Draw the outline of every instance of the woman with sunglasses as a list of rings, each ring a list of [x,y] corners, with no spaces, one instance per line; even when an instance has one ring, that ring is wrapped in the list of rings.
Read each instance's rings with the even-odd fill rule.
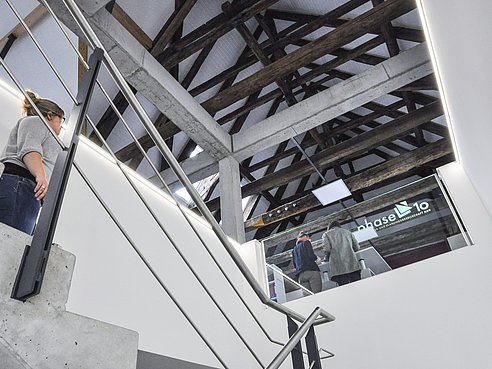
[[[23,107],[26,116],[20,119],[10,133],[7,144],[0,157],[0,161],[5,165],[4,171],[0,179],[0,222],[29,234],[33,234],[41,203],[47,192],[49,182],[57,156],[61,149],[55,138],[37,114],[35,110],[26,97]],[[64,118],[64,112],[57,104],[50,100],[41,98],[28,90],[28,95],[47,121],[55,134],[59,135]]]

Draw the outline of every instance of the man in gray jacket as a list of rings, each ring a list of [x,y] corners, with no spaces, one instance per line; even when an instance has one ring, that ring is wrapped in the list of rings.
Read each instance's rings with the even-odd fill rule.
[[[359,245],[353,234],[349,231],[340,227],[340,223],[337,221],[333,221],[330,225],[322,237],[326,256],[324,260],[329,262],[330,279],[334,281],[339,285],[343,285],[361,279],[360,274],[360,266],[356,256],[355,252],[359,250]]]

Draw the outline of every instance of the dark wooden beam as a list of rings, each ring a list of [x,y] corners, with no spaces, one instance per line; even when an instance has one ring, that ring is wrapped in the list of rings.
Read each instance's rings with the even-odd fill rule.
[[[228,80],[232,77],[237,76],[238,73],[252,65],[256,63],[257,61],[256,57],[254,56],[249,48],[246,48],[238,59],[236,64],[213,77],[209,80],[195,87],[189,91],[193,96],[197,96],[207,90],[224,81]],[[269,39],[261,43],[260,45],[266,54],[269,55],[273,52],[273,49]],[[284,35],[289,33],[289,29],[285,29],[279,34]],[[261,26],[256,29],[261,31]],[[255,37],[256,39],[259,37]]]
[[[153,43],[151,38],[142,30],[124,10],[115,2],[112,8],[111,13],[116,20],[137,40],[148,50],[151,48]]]
[[[207,111],[218,111],[231,104],[247,96],[261,88],[328,53],[331,50],[335,50],[365,34],[372,29],[376,28],[381,22],[393,19],[406,13],[415,8],[415,3],[410,0],[389,0],[348,22],[329,33],[267,66],[251,76],[246,78],[234,85],[230,88],[205,101],[202,105]]]
[[[326,228],[333,220],[337,220],[342,223],[346,222],[359,217],[374,213],[396,203],[416,196],[420,194],[426,193],[438,187],[435,177],[428,177],[397,189],[375,197],[365,201],[334,212],[328,215],[320,217],[310,222],[303,225],[303,229],[309,233],[315,233]],[[284,233],[275,235],[267,239],[263,240],[266,249],[285,243],[294,238],[297,234],[295,229]]]
[[[272,227],[264,227],[257,230],[253,238],[256,239],[260,239],[265,237],[269,235],[275,229],[276,225]],[[281,186],[277,189],[275,194],[275,198],[279,204],[287,188],[288,184],[285,185]],[[298,187],[296,192],[304,190],[305,187],[310,176],[305,176],[301,181]],[[294,217],[290,217],[285,223],[284,227],[288,227],[287,226],[290,221],[294,226],[301,225]],[[295,162],[299,161],[302,156],[301,152],[297,152],[295,156],[291,162]],[[271,204],[268,209],[269,210],[275,207]],[[274,165],[273,168],[272,173],[274,170]],[[285,147],[282,148],[285,149]]]
[[[271,204],[275,206],[279,206],[279,201],[271,194],[268,191],[264,190],[266,191],[261,191],[259,194],[261,195]],[[243,176],[251,182],[256,180],[247,169],[240,165],[240,171]]]
[[[352,121],[344,122],[336,119],[331,121],[338,123],[338,126],[330,129],[325,135],[325,140],[330,140],[337,135],[347,131],[346,129],[341,130],[341,127],[347,127],[352,128],[366,123],[371,129],[382,124],[379,123],[373,124],[369,118],[375,119],[380,116],[386,116],[396,118],[405,115],[405,113],[394,110],[399,106],[403,106],[405,102],[401,101],[401,102],[386,106],[371,102],[363,105],[366,108],[374,111],[376,115],[369,115],[362,117],[349,112],[348,116],[354,116],[353,120],[358,119],[358,122],[352,124]],[[278,161],[294,154],[297,150],[297,148],[291,148],[278,155],[275,155],[254,164],[249,167],[250,171],[253,172],[273,162]],[[304,145],[302,145],[303,149],[307,149],[315,144],[316,142],[312,140],[306,140]],[[446,131],[446,126],[442,128]]]
[[[245,22],[256,14],[266,9],[279,0],[246,0],[238,3],[239,11],[231,18],[227,17],[224,13],[220,14],[188,34],[179,41],[167,49],[158,56],[157,60],[162,63],[164,67],[168,69],[187,58],[216,40],[234,28],[235,23],[236,24]]]
[[[394,103],[387,106],[382,109],[373,112],[368,114],[351,120],[347,122],[344,122],[336,127],[332,128],[328,134],[328,137],[334,137],[337,135],[345,132],[352,129],[371,122],[375,119],[379,118],[386,115],[390,112],[392,112],[404,106],[406,102],[402,101],[398,101]]]
[[[191,10],[195,4],[197,0],[185,0],[181,7],[177,7],[166,23],[162,30],[164,30],[154,41],[151,54],[155,57],[159,55],[165,48],[171,40],[180,27],[182,27],[184,20]]]
[[[421,108],[417,110],[348,140],[344,141],[337,145],[324,150],[318,154],[312,156],[312,160],[318,168],[325,168],[337,160],[346,159],[371,149],[382,145],[404,135],[415,127],[434,118],[443,114],[442,105],[437,102]],[[301,161],[270,176],[266,176],[253,183],[243,186],[243,196],[248,196],[254,193],[259,189],[272,188],[281,185],[301,176],[306,175],[312,171],[312,167],[305,161]]]
[[[243,23],[239,23],[234,26],[241,36],[258,60],[265,66],[272,64],[270,60],[264,53],[257,41],[247,27]],[[293,96],[291,88],[287,84],[286,80],[280,78],[274,81],[280,88],[285,97],[290,106],[297,102]],[[221,5],[223,10],[229,17],[233,17],[234,13],[237,11],[228,0]]]
[[[178,128],[162,114],[161,114],[153,124],[164,139],[172,136],[175,134],[180,132],[179,128]],[[117,157],[120,161],[125,162],[129,160],[137,155],[140,155],[140,151],[136,144],[133,142],[126,146],[115,153]],[[138,139],[139,142],[145,151],[147,151],[155,145],[152,139],[147,135],[146,135]]]
[[[96,125],[96,127],[99,132],[104,139],[107,139],[112,131],[116,125],[119,119],[118,115],[113,111],[113,108],[110,104],[101,117]],[[113,104],[122,115],[125,110],[130,105],[123,94],[119,91],[113,100]],[[95,132],[92,132],[89,137],[93,141],[101,145],[102,145],[98,137]],[[134,94],[137,90],[130,86]]]
[[[452,153],[452,147],[448,140],[443,139],[406,153],[351,176],[344,180],[351,192],[371,188],[382,182],[386,181],[389,178],[397,176],[437,159]],[[320,206],[319,200],[311,192],[305,196],[289,203],[283,204],[278,208],[272,210],[255,217],[245,222],[245,227],[246,231],[280,221],[287,218],[304,213]]]
[[[245,54],[239,63],[218,74],[218,75],[192,89],[190,93],[196,96],[197,95],[211,88],[222,81],[226,79],[229,74],[233,73],[237,73],[241,70],[243,70],[257,62],[251,52]],[[273,46],[270,39],[261,43],[260,45],[265,54],[269,55],[273,52],[275,48],[280,46],[284,47],[290,44],[301,46],[307,45],[310,41],[304,40],[302,38],[306,33],[304,28],[298,30],[303,32],[295,32],[291,34],[289,30],[291,26],[279,32],[277,40]],[[360,55],[354,55],[353,60],[366,64],[375,65],[385,60],[386,59],[373,55],[364,54]],[[343,48],[328,52],[329,54],[341,57],[345,55],[351,49],[345,50]],[[311,65],[307,64],[308,67],[314,68],[320,66],[315,64]],[[328,17],[329,14],[334,14],[330,12],[322,17]],[[340,13],[332,15],[336,16]],[[424,42],[423,38],[420,42]]]
[[[422,124],[421,127],[425,130],[441,137],[449,137],[449,132],[447,127],[443,125],[435,123],[431,121]],[[386,110],[384,115],[395,118],[400,117],[407,114],[398,110]],[[370,115],[361,116],[355,113],[351,112],[347,112],[342,115],[352,120],[360,120],[362,121],[364,117],[368,117]],[[369,120],[364,120],[364,125],[374,129],[382,124],[375,121]],[[401,139],[412,146],[417,146],[417,142],[413,136],[408,136]],[[367,104],[363,107],[374,109],[378,107],[372,107]],[[382,110],[385,110],[384,105],[381,104]],[[346,123],[351,125],[350,121]],[[341,126],[345,123],[341,123],[340,126]],[[405,101],[400,101],[403,103]]]
[[[429,90],[438,91],[438,88],[436,80],[434,75],[430,75],[422,78],[398,89],[395,91],[401,92],[405,91],[409,91],[413,92],[416,91]]]
[[[352,157],[385,144],[405,135],[415,127],[443,114],[442,106],[438,101],[394,120],[355,137],[351,138],[312,156],[311,159],[318,169],[323,169],[341,160],[346,160]],[[242,187],[242,196],[246,197],[264,190],[280,186],[284,184],[288,183],[296,178],[302,177],[314,171],[313,167],[307,160],[303,160],[269,175],[263,177],[254,182],[247,184]],[[215,199],[207,202],[208,208],[213,210],[217,209],[219,199]]]
[[[258,42],[243,23],[235,25],[237,30],[253,53],[263,66],[267,66],[272,63],[268,57],[261,48]],[[274,81],[279,87],[288,106],[294,106],[297,102],[290,85],[290,76],[285,77],[285,76]],[[274,53],[279,58],[286,55],[285,51],[281,47],[275,46],[278,38],[274,31],[260,15],[256,15],[256,18],[263,29],[268,36],[274,43]],[[222,10],[231,18],[236,11],[229,1],[222,4]],[[324,144],[317,133],[316,129],[312,129],[308,131],[320,146]],[[303,85],[304,92],[307,93],[305,86]],[[256,92],[259,96],[259,91]]]
[[[401,140],[406,143],[415,147],[419,146],[414,136],[411,135],[412,132],[408,132],[410,133],[405,136],[403,136],[399,138]],[[366,126],[373,129],[381,126],[384,124],[374,121],[370,121],[365,123],[365,127]],[[361,117],[361,116],[355,113],[351,112],[346,112],[343,116],[353,120],[353,119],[357,119]],[[366,131],[356,128],[352,128],[351,130],[357,134],[361,134]],[[404,116],[405,114],[401,115]]]
[[[360,56],[380,45],[384,42],[382,37],[378,36],[371,39],[352,49],[347,49],[341,48],[330,54],[335,54],[338,58],[317,66],[301,76],[296,82],[294,86],[310,81],[319,76],[323,74],[328,74],[332,70],[342,65],[351,60],[354,60]]]
[[[266,13],[275,19],[284,20],[299,23],[307,23],[312,22],[322,16],[316,15],[312,15],[290,12],[273,9],[268,9]],[[394,27],[395,32],[398,39],[420,43],[425,42],[425,37],[424,32],[420,29],[415,29],[404,27],[398,27]],[[335,19],[333,20],[325,20],[322,25],[331,28],[336,28],[352,20],[350,19]],[[374,29],[367,32],[371,34],[381,35],[380,29]]]
[[[430,121],[423,124],[422,127],[425,130],[438,135],[442,137],[448,137],[449,135],[448,129],[444,126]],[[417,92],[413,92],[412,97],[415,102],[421,105],[426,105],[434,102],[440,100],[438,98],[421,93]],[[331,75],[337,78],[344,80],[348,79],[354,76],[354,74],[347,73],[336,69],[330,71]],[[363,106],[371,110],[378,110],[384,106],[374,102],[369,102]],[[388,117],[396,118],[405,114],[402,111],[395,110],[387,113]],[[404,95],[402,91],[397,90],[388,94],[402,99],[404,99]]]

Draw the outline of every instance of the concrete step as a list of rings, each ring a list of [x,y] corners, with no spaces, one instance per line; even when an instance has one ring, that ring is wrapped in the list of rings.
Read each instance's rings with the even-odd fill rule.
[[[66,368],[71,369],[135,369],[137,360],[138,334],[130,330],[68,312],[65,309],[76,257],[56,246],[52,247],[46,270],[44,282],[40,294],[23,303],[10,298],[15,277],[26,245],[30,244],[32,237],[0,223],[0,361],[2,369],[23,369],[27,368],[46,369]],[[87,296],[87,303],[91,304],[91,296]],[[6,367],[3,363],[9,363]]]

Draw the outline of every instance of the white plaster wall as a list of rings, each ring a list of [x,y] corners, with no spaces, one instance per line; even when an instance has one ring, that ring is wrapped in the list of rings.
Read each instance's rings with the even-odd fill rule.
[[[221,367],[210,351],[202,341],[106,214],[77,173],[72,173],[54,241],[76,255],[77,259],[67,310],[139,331],[140,349],[211,366]],[[76,156],[76,161],[102,196],[156,273],[226,364],[234,367],[239,364],[245,368],[259,368],[258,364],[199,284],[163,232],[142,205],[114,164],[104,155],[95,151],[89,144],[81,143]],[[267,365],[280,348],[269,343],[233,290],[222,275],[190,227],[169,200],[158,191],[137,180],[140,189],[180,251],[184,255],[236,328],[256,353],[263,364]],[[201,235],[243,298],[276,340],[286,341],[286,322],[284,316],[263,307],[250,288],[245,287],[244,280],[209,227],[200,221],[194,220]]]
[[[338,318],[334,324],[317,329],[320,342],[329,343],[336,355],[329,363],[332,369],[350,369],[354,368],[381,369],[434,368],[459,369],[463,368],[488,369],[492,360],[490,345],[492,341],[492,292],[490,288],[492,249],[489,244],[492,237],[492,196],[490,192],[492,175],[488,162],[492,154],[490,143],[492,132],[490,109],[492,76],[489,72],[492,53],[490,46],[492,3],[486,0],[463,2],[456,0],[421,0],[429,27],[437,65],[443,81],[444,94],[449,110],[448,118],[454,129],[461,165],[454,163],[439,169],[439,174],[443,178],[475,245],[467,247],[337,289],[305,299],[290,302],[288,306],[306,311],[316,304],[328,309]]]
[[[134,330],[139,333],[139,349],[215,367],[221,366],[130,245],[108,216],[77,172],[73,169],[54,241],[77,256],[67,310],[86,316]],[[168,239],[137,198],[114,163],[87,142],[81,142],[76,157],[77,162],[109,206],[160,278],[224,361],[230,367],[259,368],[258,364],[191,273]],[[267,340],[213,261],[171,201],[159,191],[137,179],[138,185],[181,252],[187,259],[236,328],[256,353],[263,364],[268,364],[280,348]],[[195,223],[206,243],[249,307],[273,339],[286,342],[286,317],[263,306],[246,283],[209,227],[195,217]],[[5,115],[0,124],[0,137],[3,141],[20,115],[20,100],[0,85],[0,107]],[[284,368],[291,367],[288,361]]]
[[[6,143],[11,129],[16,123],[21,116],[21,111],[22,101],[20,96],[5,83],[0,79],[0,110],[2,113],[2,117],[0,127],[0,150],[2,150]]]
[[[490,62],[492,55],[490,36],[492,32],[492,23],[489,18],[492,13],[492,2],[488,0],[461,1],[457,0],[419,0],[427,20],[436,63],[442,80],[443,91],[449,110],[447,118],[454,128],[459,155],[459,159],[490,214],[492,214],[492,194],[490,190],[492,182],[492,171],[488,170],[491,155],[490,142],[492,135],[492,120],[490,112],[490,103],[492,99],[492,73],[490,73]]]
[[[492,275],[490,264],[492,253],[489,241],[492,237],[492,222],[486,210],[460,165],[452,163],[439,170],[467,228],[475,242],[474,246],[467,247],[432,258],[340,288],[333,289],[311,297],[290,302],[288,306],[305,313],[315,306],[321,306],[335,315],[337,320],[329,325],[317,328],[318,340],[337,355],[325,364],[332,369],[391,369],[396,367],[400,369],[431,368],[460,369],[464,368],[489,369],[492,358],[490,343],[492,339],[492,291],[489,286]]]

